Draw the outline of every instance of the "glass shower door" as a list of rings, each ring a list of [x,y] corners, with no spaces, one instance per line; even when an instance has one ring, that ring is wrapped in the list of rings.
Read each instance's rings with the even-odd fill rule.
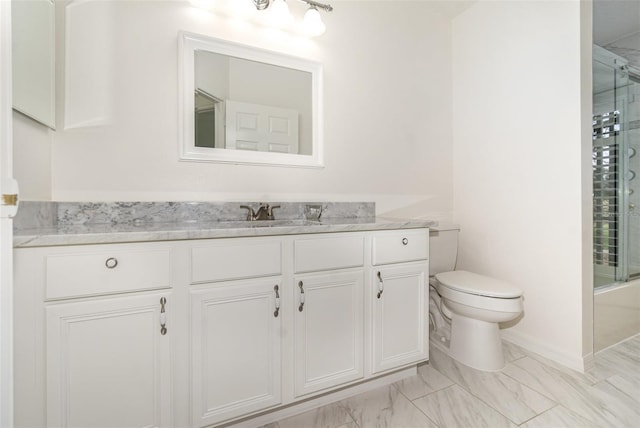
[[[633,153],[629,148],[629,87],[630,83],[626,60],[594,45],[593,78],[593,138],[592,163],[593,169],[594,267],[594,283],[596,287],[627,281],[630,275],[630,263],[637,252],[635,246],[630,245],[631,208],[630,197],[633,192],[629,184],[635,179],[629,168],[630,160],[634,158]]]

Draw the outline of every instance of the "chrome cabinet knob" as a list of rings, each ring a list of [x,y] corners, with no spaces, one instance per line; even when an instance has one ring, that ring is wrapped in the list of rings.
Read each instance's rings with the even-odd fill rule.
[[[118,264],[118,260],[112,256],[105,261],[105,266],[109,269],[114,269]]]

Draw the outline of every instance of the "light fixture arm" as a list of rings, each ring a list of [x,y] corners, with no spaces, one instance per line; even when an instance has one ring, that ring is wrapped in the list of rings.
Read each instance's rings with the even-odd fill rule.
[[[315,0],[297,0],[308,4],[311,6],[319,8],[324,10],[328,12],[332,12],[333,8],[331,5],[314,1]]]
[[[297,0],[307,4],[313,7],[319,8],[325,11],[330,12],[334,9],[331,5],[314,1],[315,0]],[[270,0],[252,0],[257,10],[265,10],[271,4]]]

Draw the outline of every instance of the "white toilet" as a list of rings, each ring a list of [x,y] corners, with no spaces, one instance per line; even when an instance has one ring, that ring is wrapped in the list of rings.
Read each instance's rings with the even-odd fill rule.
[[[455,271],[455,267],[457,255],[459,227],[451,225],[432,228],[430,235],[430,284],[432,288],[430,295],[430,342],[459,362],[476,369],[490,371],[500,370],[505,366],[498,323],[513,320],[521,314],[523,309],[523,291],[504,281],[465,271]]]

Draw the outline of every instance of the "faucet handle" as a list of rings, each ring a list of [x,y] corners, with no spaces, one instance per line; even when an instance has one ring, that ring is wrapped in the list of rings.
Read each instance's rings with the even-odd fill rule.
[[[240,208],[246,209],[248,210],[246,219],[247,221],[251,221],[255,219],[255,213],[252,207],[245,205],[241,205]]]
[[[279,208],[281,207],[280,205],[272,206],[267,205],[268,212],[267,210],[268,219],[273,220],[275,219],[273,213],[273,209]]]

